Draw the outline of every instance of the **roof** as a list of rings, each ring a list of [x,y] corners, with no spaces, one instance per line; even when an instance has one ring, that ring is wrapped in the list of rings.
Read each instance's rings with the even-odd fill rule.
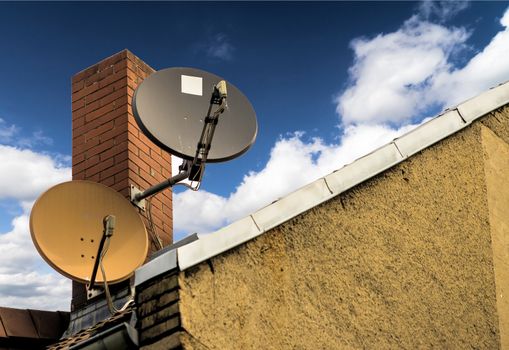
[[[91,327],[85,329],[67,338],[61,339],[59,342],[55,343],[48,347],[49,350],[68,349],[75,347],[83,346],[89,343],[89,341],[96,341],[97,339],[110,333],[111,330],[115,330],[119,327],[125,327],[125,323],[130,324],[134,312],[132,307],[129,307],[124,310],[118,312],[112,315],[108,318],[97,323]]]
[[[402,136],[345,166],[305,186],[265,207],[210,234],[200,236],[197,240],[161,255],[138,269],[135,276],[135,284],[137,285],[171,269],[178,268],[182,271],[242,244],[258,236],[304,212],[342,193],[405,160],[413,155],[470,125],[473,121],[502,106],[509,103],[509,82],[506,82],[460,104],[456,107],[448,110]]]
[[[17,309],[4,307],[0,307],[0,349],[3,346],[14,349],[29,349],[40,348],[52,343],[56,340],[58,340],[66,329],[69,322],[69,312],[64,312],[58,311],[54,312],[35,310]]]

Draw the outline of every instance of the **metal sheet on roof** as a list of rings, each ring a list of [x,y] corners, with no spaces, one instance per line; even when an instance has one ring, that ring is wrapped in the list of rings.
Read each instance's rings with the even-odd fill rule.
[[[177,254],[175,248],[155,258],[142,266],[135,271],[135,287],[157,276],[177,268]]]
[[[323,178],[321,178],[284,197],[252,214],[254,220],[257,225],[262,231],[266,231],[321,203],[330,198],[332,194]]]
[[[457,110],[451,110],[423,124],[397,139],[393,141],[396,145],[401,153],[406,158],[424,149],[467,126],[467,125],[462,119]]]
[[[402,161],[403,157],[393,143],[390,143],[361,158],[350,164],[326,176],[325,179],[330,188],[335,195],[345,191],[354,186]]]
[[[505,83],[500,85],[482,93],[481,94],[462,103],[457,107],[458,111],[468,124],[476,119],[508,103],[509,103],[509,82]]]
[[[206,260],[212,257],[250,240],[263,233],[256,225],[251,216],[248,216],[220,229],[212,234],[200,235],[198,240],[177,249],[178,263],[180,269],[183,270]]]

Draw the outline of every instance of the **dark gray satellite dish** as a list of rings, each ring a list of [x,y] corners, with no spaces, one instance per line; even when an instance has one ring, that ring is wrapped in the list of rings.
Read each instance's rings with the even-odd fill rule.
[[[201,70],[190,68],[169,68],[158,71],[145,79],[135,92],[132,104],[134,116],[138,124],[147,137],[156,144],[171,153],[184,159],[192,160],[195,156],[197,143],[201,134],[214,87],[223,79],[213,74]],[[246,97],[233,85],[226,82],[228,95],[227,100],[227,107],[222,113],[216,127],[213,141],[206,162],[220,162],[230,160],[246,152],[255,140],[257,132],[257,123],[254,109]]]
[[[183,163],[179,168],[179,173],[161,183],[142,191],[131,185],[131,201],[144,210],[143,199],[176,184],[186,185],[194,190],[198,189],[204,172],[206,163],[227,161],[239,156],[248,150],[255,140],[257,132],[257,124],[255,112],[247,98],[233,85],[213,74],[193,68],[168,68],[157,72],[145,79],[135,91],[132,103],[133,113],[137,122],[144,134],[156,144],[171,153],[184,159]],[[187,179],[198,185],[192,186],[181,182]]]

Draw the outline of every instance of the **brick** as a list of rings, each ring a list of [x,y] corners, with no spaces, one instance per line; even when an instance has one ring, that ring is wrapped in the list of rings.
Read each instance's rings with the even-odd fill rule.
[[[118,62],[126,60],[128,56],[127,55],[128,50],[126,49],[125,49],[99,62],[97,65],[99,69],[103,69],[111,65],[115,65]]]
[[[96,128],[89,131],[85,133],[85,135],[87,139],[96,137],[110,130],[114,127],[114,122],[115,121],[111,120],[110,121],[101,125]]]
[[[87,86],[73,94],[72,95],[71,101],[73,102],[77,101],[82,98],[98,90],[99,89],[99,85],[98,83],[94,83],[93,85]]]
[[[105,96],[99,100],[101,105],[105,105],[107,104],[115,101],[115,104],[118,105],[127,104],[127,97],[125,89],[117,89],[117,90]]]
[[[149,340],[166,334],[170,334],[180,327],[180,316],[174,316],[174,317],[156,325],[141,332],[141,342],[143,343]]]
[[[118,173],[123,170],[127,169],[129,161],[127,160],[120,162],[109,168],[104,170],[101,172],[101,176],[102,178],[106,178],[114,175]]]
[[[145,162],[134,154],[132,153],[130,156],[131,160],[141,169],[147,173],[151,172],[150,171],[150,166]],[[147,181],[149,180],[147,179],[146,179]]]
[[[80,172],[75,174],[73,169],[72,181],[73,180],[85,180],[85,174],[84,172]]]
[[[149,183],[154,184],[158,183],[157,179],[154,177],[150,175],[151,174],[142,169],[139,169],[138,174],[143,178],[149,182]]]
[[[85,169],[91,168],[92,167],[96,165],[100,162],[100,159],[99,155],[94,155],[86,159],[85,164]]]
[[[77,118],[84,116],[101,107],[100,100],[95,101],[91,102],[88,102],[86,97],[78,101],[83,101],[84,103],[84,108],[82,108],[78,110],[73,112],[73,115]]]
[[[130,180],[133,181],[136,186],[140,189],[146,189],[150,187],[151,185],[145,180],[135,173],[131,173],[130,176]]]
[[[128,133],[122,133],[114,137],[114,143],[117,144],[127,141],[129,138],[129,137]]]
[[[87,132],[96,128],[99,126],[112,120],[118,124],[124,119],[126,115],[122,107],[120,107],[92,121],[88,121],[82,126],[74,129],[73,131],[76,135]]]
[[[179,299],[179,295],[177,290],[172,291],[164,294],[155,299],[142,304],[138,308],[138,320],[144,317],[154,313],[159,310],[167,306],[172,303],[174,303]]]
[[[83,126],[85,123],[85,119],[84,117],[78,118],[74,118],[74,116],[72,122],[73,136],[74,134],[74,130],[79,127]]]
[[[119,72],[115,72],[99,82],[98,84],[100,89],[110,84],[126,78],[126,72],[124,71],[117,71]],[[127,83],[129,80],[130,79],[127,79]]]
[[[72,77],[72,81],[73,83],[82,80],[84,81],[87,77],[93,74],[98,70],[97,65],[95,65],[90,67],[89,67],[76,74],[76,75]]]
[[[112,166],[113,164],[113,160],[111,157],[110,159],[95,165],[95,166],[88,168],[85,171],[85,175],[87,178],[87,179],[95,175],[105,169]]]
[[[160,154],[159,150],[150,149],[150,158],[152,159],[160,165],[162,166],[160,167],[165,167],[167,163]]]
[[[141,152],[140,150],[139,156],[141,159],[151,167],[155,169],[158,173],[161,173],[161,169],[162,167],[159,163],[152,159],[149,155],[144,152]],[[149,171],[148,171],[149,173],[151,172]]]
[[[115,154],[114,161],[115,159],[115,164],[117,164],[128,159],[129,152],[128,154],[127,150],[121,152],[116,155]],[[126,148],[127,147],[127,143],[126,142],[125,146],[126,144]],[[121,146],[123,145],[119,145],[117,146]]]
[[[85,162],[81,162],[72,167],[72,173],[73,175],[82,172],[84,172],[86,168]]]
[[[123,181],[116,183],[110,187],[112,188],[123,195],[124,197],[128,198],[130,193],[130,189],[128,181],[124,180]]]
[[[178,274],[169,274],[164,277],[159,279],[157,283],[153,283],[143,289],[144,285],[140,286],[137,296],[137,302],[142,303],[155,298],[174,289],[178,286]]]
[[[124,71],[128,68],[130,61],[126,59],[124,59],[120,61],[115,63],[113,66],[113,68],[115,72]]]
[[[85,78],[85,85],[101,81],[102,80],[109,75],[113,74],[113,64],[109,66],[102,69],[98,69],[95,73]]]
[[[74,136],[72,141],[73,143],[73,145],[80,145],[85,143],[86,142],[86,138],[84,134],[82,134]]]
[[[161,156],[165,161],[170,162],[171,162],[171,155],[167,152],[163,150],[161,150]],[[171,167],[170,168],[171,170]]]
[[[72,93],[74,93],[84,88],[84,80],[80,80],[78,81],[73,83],[71,80],[72,88]]]
[[[100,183],[104,184],[106,186],[111,187],[115,182],[115,178],[113,176],[109,176],[111,177],[105,178],[100,177]]]
[[[115,105],[113,103],[109,103],[109,104],[103,106],[85,115],[85,122],[87,123],[112,111],[115,109]]]
[[[84,153],[80,153],[82,154],[73,155],[72,158],[72,166],[74,166],[81,162],[85,160],[85,156]]]
[[[100,142],[99,137],[94,137],[96,138],[89,138],[85,141],[84,145],[86,148],[88,150],[98,145],[99,145]]]
[[[127,141],[122,144],[114,145],[100,153],[100,161],[102,161],[106,159],[114,157],[123,152],[126,153],[126,159],[127,157]],[[108,140],[103,140],[104,143]],[[115,163],[117,162],[115,159]]]
[[[129,169],[126,169],[119,172],[114,175],[115,181],[115,183],[121,182],[121,181],[126,179],[129,178]]]
[[[86,157],[89,158],[106,150],[110,148],[114,145],[114,141],[111,139],[110,139],[91,148],[87,149],[86,153]]]
[[[72,101],[71,108],[72,112],[73,112],[81,108],[84,108],[85,106],[85,99],[80,99],[80,100],[73,102]]]
[[[145,317],[141,319],[141,329],[143,330],[150,327],[163,322],[173,317],[179,313],[179,306],[177,302],[174,303],[163,308],[150,315]]]
[[[116,124],[114,127],[106,132],[102,133],[100,136],[100,140],[103,141],[104,141],[108,139],[113,139],[120,135],[127,132],[126,131],[125,125],[117,126]],[[127,149],[127,144],[126,147]]]
[[[89,103],[93,102],[109,95],[117,91],[121,91],[125,94],[126,89],[127,85],[127,78],[123,78],[116,81],[99,89],[93,93],[86,96],[86,97],[83,98]]]

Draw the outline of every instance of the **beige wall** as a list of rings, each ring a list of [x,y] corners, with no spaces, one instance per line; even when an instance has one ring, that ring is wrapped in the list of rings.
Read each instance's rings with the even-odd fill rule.
[[[509,109],[495,113],[372,179],[245,244],[179,275],[181,326],[188,332],[181,337],[186,349],[252,349],[445,348],[498,348],[507,331],[509,305],[502,294],[509,289],[507,268],[508,224],[509,211],[508,174]],[[505,312],[499,321],[497,308]]]

